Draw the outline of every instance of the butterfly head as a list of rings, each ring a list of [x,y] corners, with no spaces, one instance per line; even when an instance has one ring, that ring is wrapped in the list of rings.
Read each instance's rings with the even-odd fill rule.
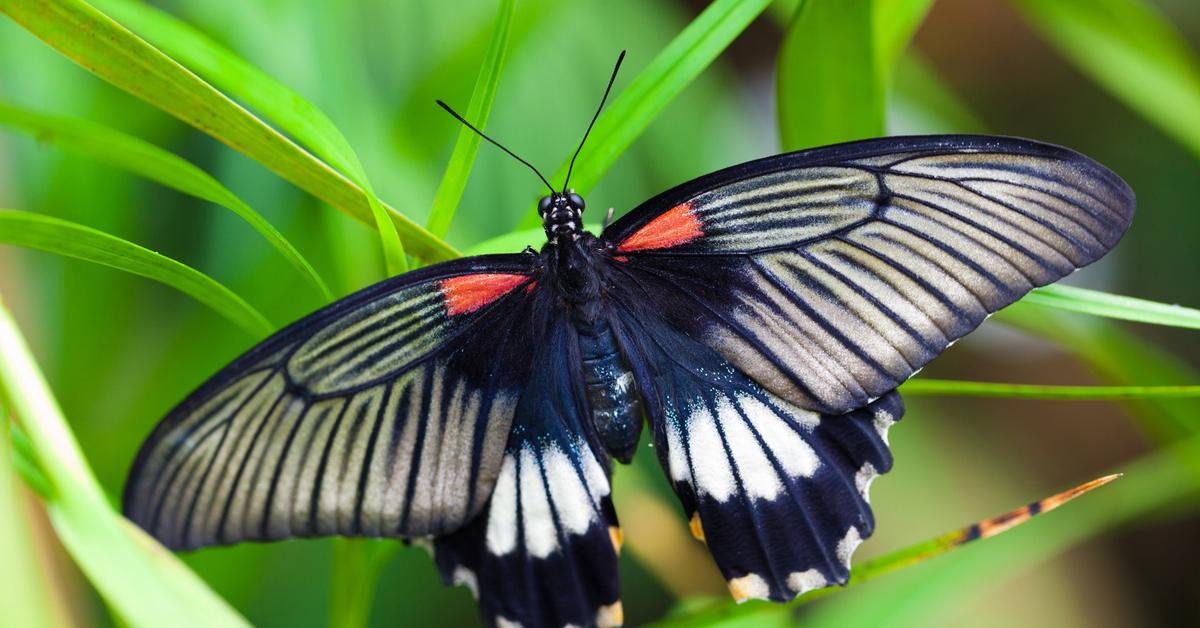
[[[571,242],[578,239],[583,231],[582,216],[585,206],[585,202],[583,198],[572,190],[562,192],[554,192],[539,201],[538,210],[543,222],[543,227],[550,242],[556,244],[560,242]]]

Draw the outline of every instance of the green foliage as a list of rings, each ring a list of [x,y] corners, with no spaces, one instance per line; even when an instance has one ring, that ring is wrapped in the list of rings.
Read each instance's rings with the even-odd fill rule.
[[[1022,300],[1027,303],[1098,316],[1138,322],[1196,329],[1200,329],[1200,310],[1181,306],[1177,304],[1171,305],[1135,298],[1064,285],[1053,285],[1034,290]]]
[[[778,57],[776,94],[780,134],[785,148],[793,150],[882,135],[885,127],[884,81],[875,47],[877,37],[874,22],[873,0],[846,0],[842,2],[826,2],[807,0],[801,4],[788,29]]]
[[[191,163],[171,153],[139,139],[84,120],[48,115],[0,102],[0,124],[10,126],[34,135],[39,141],[57,144],[103,163],[107,163],[190,195],[222,206],[237,214],[257,231],[282,255],[288,260],[326,301],[334,300],[332,294],[308,261],[261,215],[215,179]]]
[[[242,328],[253,337],[260,338],[270,334],[275,329],[266,318],[232,291],[204,274],[181,263],[122,239],[84,226],[38,214],[14,210],[0,210],[0,242],[54,253],[100,264],[145,277],[175,288],[208,306]]]
[[[507,54],[509,37],[516,0],[501,0],[491,38],[481,66],[471,98],[464,115],[477,129],[486,130],[487,122],[499,83],[500,76]],[[461,198],[482,139],[469,128],[463,127],[459,132],[455,147],[440,184],[427,223],[429,231],[439,237],[444,237],[448,230]]]
[[[4,304],[0,301],[0,391],[29,433],[30,441],[53,488],[45,506],[61,542],[111,606],[130,624],[141,626],[172,625],[182,616],[195,625],[226,626],[246,625],[245,621],[209,590],[200,579],[113,511],[91,470]]]
[[[572,173],[572,188],[586,195],[600,178],[676,96],[715,60],[718,56],[770,3],[766,0],[716,0],[671,41],[638,75],[619,91],[597,121]],[[569,155],[550,181],[558,185],[564,180],[570,159]],[[542,224],[535,211],[528,215],[521,226],[527,228]]]
[[[629,48],[633,79],[620,79],[576,166],[571,187],[627,200],[645,198],[672,182],[775,149],[759,132],[762,77],[741,75],[773,55],[780,143],[797,149],[912,126],[925,131],[981,130],[986,122],[939,74],[940,60],[908,49],[933,0],[823,1],[716,0],[692,18],[690,4],[479,1],[450,10],[406,3],[331,4],[177,0],[166,11],[124,0],[0,0],[0,13],[122,92],[111,90],[28,42],[11,23],[0,24],[0,62],[21,72],[0,75],[0,121],[87,159],[16,144],[12,169],[0,144],[0,178],[11,176],[17,196],[0,202],[40,212],[0,211],[0,241],[115,267],[178,288],[258,339],[273,327],[237,294],[246,294],[279,321],[299,317],[309,306],[294,299],[299,281],[329,297],[315,268],[377,268],[380,252],[391,274],[406,267],[406,252],[425,263],[460,255],[442,238],[457,234],[470,254],[517,251],[545,241],[537,217],[526,209],[534,187],[496,164],[505,159],[431,105],[434,97],[467,104],[466,117],[482,127],[490,120],[535,157],[552,151],[564,161],[551,180],[561,184],[574,143],[547,138],[545,119],[591,111],[601,88],[574,76],[581,65],[606,69],[618,49]],[[0,309],[0,382],[22,427],[0,446],[0,504],[10,504],[11,468],[44,500],[57,535],[121,623],[162,626],[183,615],[198,624],[243,624],[220,595],[260,624],[292,625],[328,616],[332,625],[390,625],[398,615],[415,624],[460,624],[475,616],[464,590],[442,590],[425,556],[388,541],[309,542],[202,552],[186,559],[194,574],[121,520],[109,505],[138,443],[163,410],[249,344],[223,320],[157,310],[162,295],[122,276],[0,249],[0,287],[21,299],[17,310],[105,487],[98,485],[10,317]],[[1200,328],[1198,310],[1081,288],[1052,286],[1037,290],[996,320],[1048,339],[1110,386],[1062,386],[916,378],[903,386],[921,420],[904,423],[888,493],[880,496],[878,546],[909,547],[859,565],[853,583],[923,562],[931,546],[889,535],[903,512],[921,512],[908,533],[924,539],[937,512],[958,521],[1046,491],[1021,478],[1009,455],[988,466],[993,447],[934,431],[939,406],[919,397],[968,396],[1013,398],[1117,400],[1157,448],[1124,469],[1129,476],[1110,490],[1006,535],[860,588],[822,592],[785,607],[706,598],[672,582],[684,575],[631,543],[622,569],[646,580],[629,593],[630,624],[652,620],[675,601],[671,622],[692,625],[792,625],[802,605],[805,625],[921,624],[952,600],[969,600],[1074,544],[1172,505],[1191,509],[1200,478],[1196,415],[1200,376],[1184,359],[1190,336],[1168,351],[1137,334],[1185,332],[1123,328],[1098,317],[1187,329]],[[1200,65],[1180,34],[1147,4],[1133,0],[1013,0],[1030,23],[1088,77],[1200,156]],[[91,171],[90,162],[104,163],[232,210],[281,255],[261,257],[245,229],[201,212],[181,212],[162,225],[162,197],[142,198],[108,170]],[[616,497],[677,511],[648,456],[618,473]],[[965,469],[938,467],[937,452],[969,449],[981,476],[979,513],[941,495]],[[169,250],[231,286],[108,232]],[[210,145],[158,112],[171,115],[241,153]],[[16,556],[6,573],[36,571],[35,558]],[[29,538],[27,530],[0,525],[0,543]],[[378,232],[374,235],[298,192],[310,194]],[[369,168],[382,196],[403,198],[404,213],[384,203],[366,176]],[[509,230],[505,206],[521,207],[521,229]],[[1163,301],[1200,299],[1183,284]],[[672,517],[642,528],[657,532],[683,526]],[[1090,148],[1124,153],[1103,133]],[[1137,219],[1163,222],[1166,203]],[[1138,284],[1118,277],[1108,282],[1145,295]],[[311,265],[272,223],[309,252]],[[283,179],[249,168],[243,154]],[[70,118],[35,113],[40,107],[72,113]],[[424,228],[413,210],[432,206]],[[770,6],[775,25],[755,19]],[[1133,181],[1144,199],[1157,191]],[[806,601],[832,595],[811,610]]]
[[[1200,59],[1177,30],[1150,3],[1143,0],[1014,0],[1014,4],[1037,29],[1070,60],[1097,82],[1177,140],[1200,157]]]
[[[288,92],[270,92],[263,100],[275,104],[292,115],[298,108],[306,119],[305,129],[328,155],[337,157],[349,172],[339,173],[279,133],[156,48],[145,42],[82,0],[48,0],[37,2],[2,0],[0,9],[33,33],[97,75],[251,157],[298,186],[360,220],[394,224],[394,228],[409,239],[414,255],[430,259],[446,259],[457,252],[399,213],[382,206],[368,190],[364,192],[366,180],[348,145],[340,151],[337,132],[322,134],[333,127],[322,124],[314,109],[298,105]],[[404,266],[397,239],[385,234],[384,243],[392,264]],[[230,83],[250,88],[271,87],[272,82],[243,82],[251,72],[243,68]],[[206,52],[227,61],[231,58],[211,49]],[[389,211],[390,221],[379,222],[382,211]],[[201,45],[205,40],[197,38],[187,43]],[[154,24],[170,24],[165,19]],[[217,64],[223,71],[230,66]]]

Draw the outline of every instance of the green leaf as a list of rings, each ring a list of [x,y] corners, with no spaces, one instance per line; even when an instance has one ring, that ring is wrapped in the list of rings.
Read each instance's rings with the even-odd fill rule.
[[[1123,478],[1091,496],[1072,503],[1068,513],[1042,518],[1032,525],[1022,526],[986,543],[981,543],[905,573],[904,578],[881,582],[867,596],[866,588],[857,596],[833,596],[807,613],[805,625],[813,628],[885,624],[891,627],[926,626],[932,613],[942,611],[949,599],[970,606],[983,594],[997,593],[1019,576],[1045,567],[1046,563],[1071,548],[1123,525],[1145,525],[1153,512],[1187,503],[1200,487],[1200,480],[1189,467],[1188,461],[1200,456],[1200,439],[1193,438],[1185,442],[1151,453],[1121,468]]]
[[[247,103],[345,175],[363,190],[375,227],[379,233],[388,273],[395,276],[407,269],[407,261],[396,227],[388,217],[387,210],[379,200],[355,151],[330,119],[312,103],[190,26],[150,6],[125,0],[92,0],[94,4],[140,35],[167,54],[181,61],[225,92]]]
[[[30,527],[25,505],[27,501],[21,493],[13,470],[21,473],[22,459],[9,439],[9,413],[0,394],[0,514],[0,555],[3,559],[3,567],[0,571],[0,602],[5,610],[5,623],[14,626],[53,626],[60,623],[52,620],[53,615],[51,601],[45,586],[49,580],[37,558],[37,542]]]
[[[31,489],[44,498],[50,498],[52,491],[50,483],[37,460],[31,444],[27,437],[17,424],[9,423],[12,448],[12,462],[17,472]],[[0,408],[1,414],[4,408]]]
[[[904,383],[899,389],[907,396],[937,396],[1083,400],[1194,398],[1200,397],[1200,385],[1164,386],[1066,386],[1015,384],[918,378]]]
[[[1167,326],[1200,329],[1200,310],[1177,305],[1170,305],[1142,299],[1064,285],[1050,285],[1035,290],[1021,300],[1025,303],[1111,318]]]
[[[874,0],[874,38],[877,66],[881,71],[889,75],[934,4],[934,0]]]
[[[131,626],[170,626],[185,618],[189,624],[208,626],[247,626],[245,621],[190,571],[183,567],[172,555],[150,541],[115,513],[95,478],[29,350],[4,304],[0,301],[0,390],[29,435],[30,442],[55,491],[46,504],[50,520],[65,548],[108,604]]]
[[[1119,326],[1104,319],[1087,317],[1019,302],[998,313],[994,320],[1034,333],[1062,346],[1097,372],[1105,381],[1120,385],[1141,381],[1151,381],[1168,385],[1191,385],[1200,380],[1200,373],[1184,361]],[[1197,433],[1200,427],[1196,420],[1198,404],[1189,399],[1146,398],[1126,401],[1130,413],[1149,436],[1161,442],[1168,442]]]
[[[1014,0],[1014,4],[1035,29],[1083,72],[1122,101],[1190,150],[1195,155],[1200,156],[1200,60],[1184,38],[1151,3],[1140,0]]]
[[[501,0],[493,28],[492,35],[464,117],[481,130],[485,130],[499,82],[501,72],[505,62],[515,6],[515,0]],[[460,131],[453,151],[438,189],[427,223],[429,231],[439,237],[445,237],[462,196],[482,138],[464,126]]]
[[[0,242],[49,252],[97,263],[145,277],[175,288],[201,302],[231,321],[257,339],[273,333],[274,328],[261,314],[229,289],[207,276],[179,262],[117,237],[74,223],[38,214],[14,210],[0,210]]]
[[[195,165],[167,151],[139,139],[86,120],[47,115],[0,102],[0,123],[33,134],[38,141],[54,143],[97,160],[146,178],[181,192],[222,206],[236,213],[267,240],[269,244],[288,260],[326,301],[333,301],[333,295],[308,261],[262,216],[227,188]]]
[[[170,57],[81,0],[0,0],[0,9],[27,30],[101,78],[210,135],[267,167],[278,175],[367,225],[375,225],[371,194],[352,151],[339,150],[328,135],[320,148],[348,171],[340,173],[244,109]],[[184,47],[198,54],[212,55],[211,62],[230,83],[263,90],[263,101],[298,116],[312,115],[308,122],[319,130],[325,126],[291,91],[270,88],[278,85],[229,53],[223,56],[218,46],[201,46],[193,39],[183,39],[187,26],[174,22],[179,27],[159,42],[179,37]],[[413,254],[423,259],[440,260],[459,256],[458,252],[407,217],[381,203],[375,203],[409,244]],[[172,22],[166,16],[158,25]]]
[[[778,58],[777,75],[777,106],[782,145],[787,151],[883,135],[885,130],[885,95],[883,73],[879,70],[875,47],[875,31],[872,0],[844,0],[836,2],[805,0],[787,30]]]
[[[600,116],[576,163],[570,186],[585,195],[618,158],[645,130],[663,109],[715,60],[718,55],[770,4],[769,0],[715,0],[663,49],[640,74],[623,89]],[[539,226],[542,220],[533,212],[521,222],[521,229]],[[551,179],[551,183],[565,179],[569,157]]]

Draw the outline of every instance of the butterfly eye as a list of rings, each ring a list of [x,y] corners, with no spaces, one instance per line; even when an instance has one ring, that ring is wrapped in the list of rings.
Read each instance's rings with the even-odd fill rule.
[[[538,210],[539,214],[544,215],[549,211],[552,205],[552,196],[546,196],[541,198],[538,204]]]
[[[583,198],[579,195],[573,192],[568,193],[568,198],[572,205],[576,206],[582,211],[585,207],[585,202]]]

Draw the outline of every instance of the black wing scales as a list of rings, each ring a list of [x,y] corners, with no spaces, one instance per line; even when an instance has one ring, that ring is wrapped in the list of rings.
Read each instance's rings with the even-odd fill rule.
[[[614,293],[614,327],[644,395],[660,463],[671,480],[696,537],[706,542],[735,599],[789,600],[806,591],[847,581],[853,549],[873,532],[874,520],[868,502],[868,488],[875,477],[891,469],[892,459],[886,440],[888,428],[904,414],[898,393],[890,392],[866,407],[841,416],[824,415],[797,407],[758,385],[710,347],[674,329],[644,305],[643,286],[618,279]]]
[[[170,548],[183,549],[242,541],[328,535],[406,537],[439,534],[461,527],[482,508],[491,493],[520,392],[528,378],[531,299],[523,287],[532,284],[530,258],[517,255],[463,260],[435,266],[378,284],[314,314],[283,330],[222,371],[169,414],[144,444],[131,472],[124,499],[126,514]],[[482,332],[500,327],[510,330],[501,340],[484,342]]]
[[[1087,158],[1065,149],[1017,139],[948,136],[873,140],[768,158],[710,175],[660,195],[611,226],[603,236],[616,247],[618,264],[658,282],[649,298],[676,327],[711,346],[764,387],[802,407],[835,414],[859,408],[896,387],[954,341],[979,325],[990,313],[1102,256],[1118,241],[1130,223],[1134,207],[1133,193],[1115,174]]]
[[[561,313],[538,322],[537,356],[532,377],[519,402],[496,485],[486,510],[464,529],[434,541],[435,559],[447,584],[464,584],[476,594],[488,623],[500,626],[613,626],[622,623],[622,607],[618,598],[617,561],[621,536],[611,499],[607,456],[598,445],[587,408],[574,329]]]

